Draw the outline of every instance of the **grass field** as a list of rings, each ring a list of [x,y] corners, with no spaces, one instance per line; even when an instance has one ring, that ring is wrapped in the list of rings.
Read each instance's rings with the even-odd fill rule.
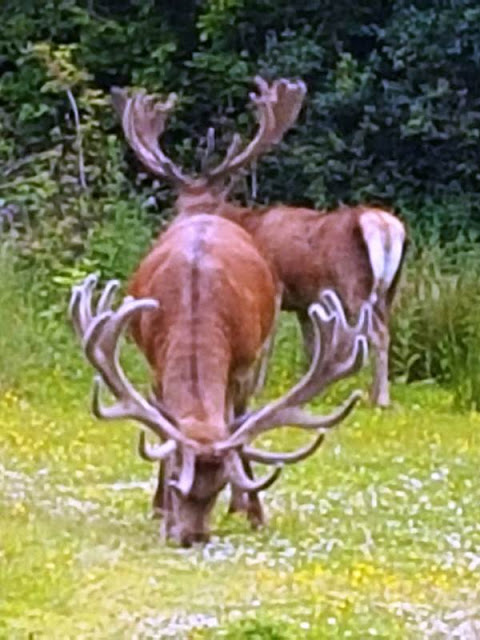
[[[260,532],[251,532],[241,516],[226,517],[227,497],[223,495],[216,510],[213,539],[207,546],[184,551],[159,541],[159,523],[149,517],[155,471],[136,457],[136,429],[127,423],[116,424],[95,422],[88,414],[88,385],[85,375],[67,376],[59,369],[31,377],[32,382],[1,392],[0,496],[1,514],[0,636],[7,638],[239,638],[262,639],[326,638],[387,639],[459,638],[471,640],[480,636],[480,415],[453,413],[450,395],[433,385],[394,386],[395,407],[386,413],[363,406],[333,433],[314,458],[285,470],[280,480],[264,495],[270,524]],[[284,430],[270,437],[274,446],[295,446],[302,437]],[[270,393],[276,393],[288,376],[277,361]],[[350,381],[341,390],[353,387]]]

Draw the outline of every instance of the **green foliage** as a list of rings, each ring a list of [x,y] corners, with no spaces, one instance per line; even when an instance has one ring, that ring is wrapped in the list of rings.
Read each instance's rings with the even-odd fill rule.
[[[442,636],[461,637],[478,623],[479,586],[477,560],[480,544],[479,415],[453,412],[449,407],[450,396],[437,387],[395,386],[396,410],[385,412],[360,407],[351,418],[327,436],[324,446],[309,460],[286,467],[280,480],[262,496],[270,522],[264,530],[251,531],[244,517],[227,516],[227,496],[216,507],[213,541],[208,546],[183,550],[164,544],[159,537],[159,522],[150,518],[150,503],[156,472],[136,455],[137,429],[129,423],[103,423],[89,416],[87,380],[66,378],[63,371],[36,369],[20,388],[0,388],[1,437],[0,442],[0,511],[3,525],[0,570],[0,636],[7,638],[46,637],[56,640],[74,637],[105,638],[153,638],[166,634],[178,639],[213,640],[224,637],[270,640],[336,638],[406,640]],[[267,446],[293,450],[304,436],[283,429],[269,435]],[[268,394],[280,391],[273,379]],[[78,356],[78,368],[91,375]]]
[[[396,640],[434,635],[440,629],[452,637],[465,632],[466,617],[478,603],[478,416],[454,413],[452,408],[477,409],[480,396],[479,266],[480,12],[477,1],[337,0],[185,0],[4,0],[0,8],[0,403],[2,426],[0,453],[0,509],[8,522],[0,555],[0,582],[7,595],[1,603],[0,636],[153,636],[164,629],[191,636],[269,639],[378,636]],[[192,171],[208,125],[217,127],[220,154],[236,129],[248,135],[255,125],[245,103],[253,74],[269,77],[300,76],[309,84],[308,102],[296,129],[258,168],[262,198],[327,206],[343,201],[380,200],[398,206],[411,226],[414,246],[393,321],[392,363],[395,376],[407,381],[440,381],[448,391],[428,385],[395,386],[396,411],[386,414],[361,408],[339,432],[331,433],[321,453],[288,471],[266,499],[272,523],[265,533],[247,531],[246,524],[217,517],[215,530],[223,534],[206,549],[182,552],[158,545],[156,526],[146,516],[150,471],[132,455],[136,441],[130,427],[99,424],[87,416],[90,375],[65,319],[70,286],[92,271],[125,281],[170,210],[171,198],[162,191],[154,193],[161,210],[151,214],[151,185],[138,176],[109,103],[110,86],[143,86],[158,93],[178,92],[181,101],[164,137],[169,153]],[[282,323],[266,396],[285,391],[303,365],[295,322],[291,316]],[[147,377],[135,351],[127,349],[127,368],[145,385]],[[299,439],[284,429],[272,445],[294,449]],[[204,613],[218,625],[211,636],[201,628]],[[348,381],[338,386],[332,396],[340,400]]]
[[[56,48],[45,42],[34,43],[31,49],[32,54],[39,57],[45,66],[50,80],[41,87],[41,92],[51,91],[56,92],[71,89],[78,84],[87,82],[90,78],[89,74],[75,65],[73,61],[73,56],[78,49],[78,45],[60,45]]]
[[[309,86],[307,105],[295,130],[260,166],[258,179],[262,198],[327,206],[342,201],[377,200],[397,205],[409,225],[416,249],[394,320],[393,373],[409,380],[435,378],[455,389],[458,404],[469,408],[477,403],[480,375],[477,369],[477,245],[480,234],[478,171],[480,164],[479,9],[473,0],[454,2],[355,2],[264,0],[191,0],[178,7],[162,0],[120,2],[36,0],[4,3],[0,9],[0,214],[20,261],[18,268],[31,283],[35,307],[54,332],[64,313],[70,285],[89,271],[125,280],[171,209],[171,196],[155,184],[158,212],[152,215],[152,180],[136,179],[139,166],[132,164],[107,96],[112,84],[139,86],[162,93],[177,90],[181,99],[164,138],[169,153],[192,171],[197,165],[207,126],[215,125],[220,155],[236,129],[247,135],[254,129],[252,113],[245,106],[252,76],[302,76]],[[291,323],[278,339],[283,349],[287,345],[292,368],[301,368],[295,326]]]
[[[130,23],[119,7],[117,13],[118,23],[91,12],[78,2],[31,2],[28,6],[8,4],[0,10],[0,78],[2,143],[0,147],[0,162],[5,163],[0,180],[0,205],[14,213],[11,225],[17,237],[16,246],[27,267],[34,268],[43,287],[38,293],[48,311],[62,306],[64,299],[55,288],[67,272],[83,272],[85,267],[95,267],[102,273],[126,276],[133,265],[133,252],[137,257],[144,251],[151,236],[151,226],[141,212],[143,196],[139,197],[126,177],[127,167],[123,159],[124,147],[120,137],[112,133],[113,116],[107,90],[95,74],[103,71],[95,45],[104,47],[112,57],[104,63],[115,75],[121,71],[115,68],[119,52],[140,71],[139,58],[151,64],[153,59],[145,54],[152,43],[145,35],[147,22],[158,27],[152,31],[152,38],[160,37],[152,63],[162,66],[165,54],[160,53],[164,27],[146,11],[147,4],[131,7],[139,22]],[[166,52],[175,50],[170,40],[163,38]],[[109,249],[105,247],[108,238],[118,243]],[[124,236],[115,235],[115,224]]]
[[[28,367],[32,352],[32,342],[35,338],[37,326],[35,312],[30,304],[32,298],[26,291],[27,278],[17,272],[13,263],[13,257],[3,244],[0,254],[0,350],[2,361],[0,371],[0,387],[3,387],[12,380],[17,380],[24,367]],[[25,292],[24,296],[19,292]]]
[[[266,620],[256,618],[244,620],[236,624],[230,626],[224,637],[228,640],[287,640],[299,637],[292,632],[288,633],[285,628],[286,625],[274,620]]]
[[[219,33],[223,33],[223,41],[226,37],[226,31],[231,37],[231,33],[235,28],[235,20],[239,9],[245,5],[245,0],[210,0],[204,4],[206,5],[204,11],[199,14],[197,22],[200,42],[204,42],[211,41],[212,45],[216,44]]]
[[[285,143],[261,165],[259,180],[263,198],[327,206],[342,201],[381,200],[411,212],[466,195],[472,205],[468,220],[479,224],[478,183],[480,124],[478,76],[480,64],[479,34],[480,10],[473,0],[451,3],[429,2],[341,2],[304,0],[293,4],[286,0],[213,0],[202,3],[190,0],[179,7],[163,0],[118,2],[35,0],[31,2],[5,2],[0,10],[0,81],[2,136],[0,160],[7,164],[7,177],[2,177],[1,192],[9,201],[19,202],[23,214],[32,216],[33,200],[42,211],[46,200],[72,198],[78,178],[78,149],[67,89],[74,93],[80,112],[87,181],[92,194],[119,197],[138,188],[130,179],[119,184],[118,175],[125,173],[122,136],[112,135],[113,115],[109,106],[108,91],[112,84],[142,86],[152,91],[178,91],[183,107],[172,121],[165,139],[172,154],[192,169],[196,162],[192,153],[210,123],[218,128],[222,149],[237,127],[244,133],[253,126],[244,111],[251,77],[258,72],[271,78],[283,75],[304,77],[309,87],[307,108]],[[461,210],[454,220],[462,226],[465,222]],[[23,199],[19,197],[17,180],[22,183]],[[55,210],[45,213],[48,219],[58,216]],[[51,179],[64,185],[56,191]],[[27,191],[31,206],[25,205]]]
[[[34,271],[24,269],[9,243],[4,241],[0,250],[0,389],[25,387],[27,390],[32,380],[42,376],[40,372],[49,374],[60,367],[69,369],[69,364],[76,360],[71,349],[70,333],[63,322],[59,323],[57,318],[52,322],[41,295],[44,290],[44,284]],[[66,313],[65,300],[61,311],[62,321]]]
[[[480,399],[480,361],[478,355],[480,351],[480,290],[478,284],[480,277],[480,251],[477,244],[465,239],[460,239],[441,250],[437,245],[420,248],[409,264],[392,322],[393,333],[392,364],[393,373],[401,376],[407,381],[427,379],[439,381],[452,389],[456,405],[468,410],[478,408]]]
[[[87,243],[85,249],[85,259],[91,261],[105,278],[118,278],[124,280],[132,273],[149,246],[151,238],[150,223],[145,211],[137,203],[127,202],[106,203],[104,210],[105,218],[103,222],[99,222],[89,230]]]

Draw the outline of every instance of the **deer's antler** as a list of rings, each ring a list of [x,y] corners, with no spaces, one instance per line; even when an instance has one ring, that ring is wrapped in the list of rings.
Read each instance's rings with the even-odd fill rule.
[[[195,180],[187,176],[162,150],[159,145],[158,139],[164,131],[167,119],[175,104],[176,94],[170,94],[167,100],[163,101],[154,95],[148,95],[143,92],[138,92],[129,97],[125,90],[115,87],[111,89],[112,102],[120,118],[125,136],[127,140],[137,157],[151,173],[170,182],[175,186],[188,186]]]
[[[179,479],[170,481],[170,487],[185,497],[190,493],[194,482],[196,457],[199,452],[206,453],[199,443],[183,435],[169,415],[163,412],[161,403],[155,400],[149,401],[142,396],[127,379],[118,360],[119,340],[134,313],[158,309],[158,301],[151,299],[134,299],[127,296],[115,312],[111,308],[113,299],[119,285],[118,281],[108,282],[94,311],[92,305],[92,296],[97,280],[96,275],[90,275],[79,285],[73,287],[69,308],[69,314],[76,333],[80,339],[87,359],[100,374],[93,380],[92,409],[95,416],[104,419],[133,419],[144,425],[165,443],[158,445],[149,445],[141,433],[138,448],[140,456],[149,461],[160,461],[170,456],[181,446],[182,463]],[[282,469],[277,468],[265,478],[255,481],[248,478],[242,468],[239,454],[234,451],[224,451],[226,479],[243,491],[257,492],[265,489],[275,481]],[[100,403],[100,390],[103,382],[118,401],[108,408]]]
[[[255,81],[259,91],[259,95],[252,93],[250,97],[256,109],[259,126],[255,136],[242,152],[240,151],[241,143],[239,135],[235,134],[224,159],[218,166],[206,172],[206,176],[209,181],[221,180],[237,172],[273,146],[279,143],[288,129],[294,124],[301,108],[306,91],[306,86],[301,80],[295,81],[284,79],[275,80],[271,86],[263,78],[256,76]]]
[[[194,178],[187,175],[163,152],[159,145],[158,138],[163,134],[168,116],[175,104],[176,94],[171,94],[165,101],[141,91],[129,96],[125,90],[115,87],[111,91],[113,105],[121,120],[125,137],[138,158],[151,173],[179,187],[186,187],[207,182],[212,183],[222,182],[227,178],[231,178],[252,161],[278,143],[297,118],[307,90],[304,82],[285,79],[276,80],[270,85],[259,76],[254,79],[260,93],[249,96],[256,109],[259,126],[256,134],[249,144],[241,151],[242,143],[239,135],[235,134],[224,159],[217,167],[203,171],[201,178]]]
[[[111,281],[106,285],[94,312],[92,308],[92,294],[98,278],[90,274],[81,285],[73,286],[69,309],[69,314],[75,330],[81,341],[83,350],[87,359],[100,374],[94,381],[92,399],[92,409],[95,416],[109,420],[123,418],[137,420],[163,440],[171,443],[166,449],[172,454],[178,444],[195,447],[196,443],[185,437],[169,419],[163,415],[159,409],[144,398],[128,380],[120,365],[118,357],[118,342],[132,316],[136,313],[158,309],[158,301],[151,299],[134,299],[127,296],[116,311],[111,310],[112,300],[119,285],[118,281]],[[103,382],[118,401],[113,406],[105,407],[100,403],[100,389]]]
[[[315,340],[314,355],[309,370],[305,376],[281,398],[272,402],[248,415],[243,423],[238,426],[238,420],[236,430],[228,440],[218,444],[218,450],[237,448],[248,458],[270,464],[294,462],[312,453],[321,443],[321,435],[344,419],[351,411],[362,394],[356,390],[336,411],[327,416],[315,416],[299,408],[334,382],[359,370],[367,357],[368,348],[366,336],[371,318],[371,310],[368,304],[363,304],[357,325],[352,327],[347,322],[340,300],[333,291],[325,291],[321,297],[321,303],[316,303],[310,306],[309,313],[314,328]],[[285,454],[275,454],[249,448],[248,443],[261,434],[281,425],[288,425],[316,431],[319,435],[313,444],[296,452]]]

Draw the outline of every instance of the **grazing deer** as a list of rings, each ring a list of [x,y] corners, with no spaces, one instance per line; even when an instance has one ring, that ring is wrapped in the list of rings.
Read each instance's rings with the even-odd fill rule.
[[[324,433],[347,416],[360,396],[355,391],[343,405],[329,416],[314,416],[300,407],[335,381],[361,368],[367,353],[365,333],[370,322],[370,306],[362,305],[357,325],[349,326],[338,297],[329,290],[309,309],[313,337],[313,357],[308,373],[282,397],[248,413],[242,413],[255,382],[256,364],[274,326],[276,289],[273,272],[250,235],[238,225],[226,219],[197,212],[179,217],[159,239],[138,267],[130,283],[127,296],[116,310],[111,309],[118,282],[108,283],[94,309],[91,299],[97,278],[91,276],[71,291],[70,316],[87,358],[100,375],[95,379],[92,411],[98,418],[137,420],[163,442],[152,447],[141,436],[139,449],[144,458],[164,463],[165,478],[158,483],[157,498],[161,492],[165,534],[185,546],[208,539],[208,520],[217,496],[227,483],[231,484],[253,524],[260,524],[263,516],[257,494],[276,481],[282,466],[309,457],[323,442]],[[153,397],[145,399],[127,379],[118,361],[118,340],[129,321],[134,339],[155,375]],[[291,453],[273,453],[253,448],[250,443],[261,434],[285,424],[315,431],[317,437],[305,447]],[[155,170],[171,180],[178,180],[184,174],[157,150],[149,157]],[[143,126],[153,134],[164,126],[165,111],[157,108],[150,111]],[[298,87],[295,83],[286,85],[281,96],[285,113],[297,102]],[[254,479],[250,466],[252,461],[276,466],[266,478]],[[104,407],[99,400],[102,381],[118,401],[111,407]],[[123,108],[131,109],[127,99]]]
[[[371,396],[374,403],[386,407],[390,402],[388,378],[389,316],[405,253],[406,235],[402,222],[391,213],[382,209],[367,206],[347,207],[328,213],[309,209],[276,205],[264,208],[241,207],[226,200],[234,180],[245,167],[280,141],[297,118],[306,90],[304,83],[280,79],[269,85],[261,78],[256,78],[259,94],[250,96],[257,110],[258,130],[251,142],[241,151],[240,137],[236,133],[223,162],[195,179],[186,176],[165,156],[158,143],[158,138],[163,132],[165,120],[175,101],[173,93],[165,103],[140,92],[128,99],[122,91],[113,89],[113,102],[121,118],[126,138],[138,158],[152,174],[170,181],[177,189],[176,211],[183,216],[200,212],[218,215],[236,222],[249,232],[274,268],[283,288],[282,309],[296,312],[302,331],[307,352],[311,354],[311,332],[308,316],[309,305],[318,300],[321,291],[329,287],[336,291],[345,306],[348,317],[354,317],[366,300],[373,305],[373,318],[369,333],[375,356],[375,368]]]
[[[221,218],[199,215],[176,223],[165,233],[140,265],[130,285],[130,292],[139,297],[127,296],[116,311],[112,309],[112,300],[119,283],[108,282],[95,309],[91,298],[97,279],[92,275],[72,290],[70,316],[87,358],[100,375],[95,378],[92,401],[93,414],[102,419],[136,419],[164,443],[151,446],[141,437],[140,450],[148,460],[165,462],[164,503],[165,535],[186,546],[209,539],[208,518],[219,493],[228,482],[239,492],[253,498],[277,479],[282,465],[296,462],[310,456],[322,443],[325,432],[349,415],[360,394],[356,391],[337,411],[326,417],[312,415],[299,408],[335,381],[360,369],[367,354],[367,343],[363,334],[370,320],[368,304],[362,308],[358,324],[354,328],[348,324],[339,300],[333,292],[327,292],[310,310],[314,340],[314,356],[308,373],[282,397],[236,420],[234,414],[235,397],[252,367],[272,326],[274,314],[274,285],[270,269],[255,247],[249,235],[237,225]],[[129,321],[132,325],[134,338],[150,364],[155,377],[155,400],[144,398],[128,380],[119,363],[117,342]],[[250,442],[264,432],[286,424],[313,430],[316,438],[305,447],[290,453],[267,452],[251,447]],[[275,466],[273,472],[255,481],[245,467],[252,461]],[[112,407],[103,406],[99,400],[102,381],[118,401]],[[247,510],[258,508],[249,501]]]

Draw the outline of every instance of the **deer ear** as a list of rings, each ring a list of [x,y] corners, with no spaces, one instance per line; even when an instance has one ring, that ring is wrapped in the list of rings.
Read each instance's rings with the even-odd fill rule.
[[[126,90],[119,87],[113,86],[110,91],[111,95],[112,104],[121,121],[122,120],[125,107],[128,97]]]

